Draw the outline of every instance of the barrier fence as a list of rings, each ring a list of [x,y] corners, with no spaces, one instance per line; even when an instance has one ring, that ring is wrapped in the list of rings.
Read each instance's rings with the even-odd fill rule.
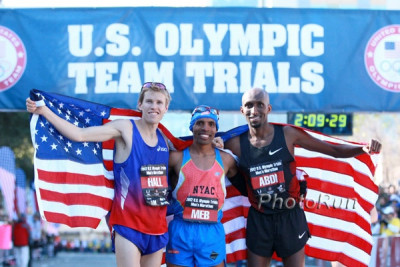
[[[369,267],[400,267],[400,235],[388,237],[374,236],[374,243],[371,255],[371,259]]]

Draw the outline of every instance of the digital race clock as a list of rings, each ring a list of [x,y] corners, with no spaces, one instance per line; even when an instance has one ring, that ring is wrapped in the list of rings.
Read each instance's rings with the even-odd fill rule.
[[[352,135],[352,113],[303,113],[289,112],[287,118],[288,124],[291,124],[327,134],[332,135]]]

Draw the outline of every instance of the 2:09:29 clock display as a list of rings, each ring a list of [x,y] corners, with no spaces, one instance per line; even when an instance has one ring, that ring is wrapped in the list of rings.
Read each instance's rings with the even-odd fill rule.
[[[291,124],[324,133],[324,134],[337,135],[352,135],[352,113],[309,113],[293,112],[289,112],[287,118],[288,124]]]

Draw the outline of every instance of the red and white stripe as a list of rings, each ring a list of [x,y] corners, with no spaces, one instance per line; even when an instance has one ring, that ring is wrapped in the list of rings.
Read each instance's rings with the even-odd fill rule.
[[[35,180],[36,194],[40,212],[43,219],[47,221],[61,223],[73,227],[86,227],[97,228],[102,218],[106,216],[111,207],[112,202],[114,195],[114,186],[113,179],[109,178],[104,172],[103,164],[83,164],[69,160],[44,160],[38,159],[35,154],[34,161]],[[31,132],[34,132],[34,128],[36,124],[35,114],[31,120]],[[36,136],[32,135],[33,143]]]
[[[365,154],[352,158],[335,158],[322,154],[306,150],[302,148],[295,148],[297,166],[305,171],[310,176],[307,180],[308,190],[304,208],[312,237],[306,245],[306,255],[330,261],[338,261],[348,266],[368,266],[373,242],[371,234],[370,217],[370,211],[374,206],[377,199],[378,188],[373,181],[373,175],[375,171],[375,165],[369,155]],[[310,134],[319,139],[337,144],[360,145],[348,142],[311,131],[306,131]]]
[[[298,147],[295,151],[297,167],[307,173],[307,181],[308,189],[304,205],[305,212],[312,237],[307,244],[305,250],[308,256],[329,261],[337,261],[347,266],[368,266],[372,247],[372,240],[370,226],[370,216],[369,211],[373,208],[377,198],[378,189],[373,180],[376,165],[371,156],[364,154],[354,158],[338,159],[322,154],[306,150]],[[227,182],[227,197],[225,202],[223,222],[226,233],[227,253],[227,261],[231,262],[246,259],[245,230],[249,204],[248,199],[242,196]],[[337,144],[347,144],[360,146],[360,144],[345,141],[314,132],[306,131],[318,139]]]
[[[248,211],[250,204],[247,197],[241,196],[239,192],[233,187],[228,179],[226,179],[227,196],[223,208],[223,214],[222,223],[223,223],[226,236],[226,244],[227,262],[234,262],[248,258],[246,250],[247,250],[245,238],[246,236],[245,226],[246,227]]]
[[[361,155],[355,158],[339,159],[313,152],[300,148],[295,148],[297,166],[308,174],[307,182],[308,186],[307,198],[304,203],[304,207],[312,237],[306,245],[306,255],[313,257],[331,261],[338,261],[349,266],[368,266],[372,244],[369,212],[374,206],[377,196],[377,187],[372,180],[376,164],[372,161],[372,157],[366,154]],[[104,165],[98,164],[80,166],[73,162],[66,160],[55,167],[48,163],[35,159],[35,167],[36,177],[42,177],[36,185],[38,200],[46,220],[52,222],[60,222],[73,227],[84,226],[96,228],[102,217],[106,215],[111,205],[113,197],[113,183],[112,164],[114,141],[103,142],[103,155]],[[240,195],[227,180],[227,197],[223,209],[224,213],[223,222],[226,234],[226,241],[227,261],[231,262],[246,259],[245,231],[248,209],[250,205],[247,198]],[[137,111],[122,109],[112,109],[110,117],[103,123],[120,118],[127,119],[137,119],[142,115]],[[182,149],[190,145],[192,141],[184,141],[173,136],[161,123],[159,128],[177,149]],[[316,138],[338,144],[343,143],[355,145],[361,145],[331,137],[311,131],[306,131]],[[62,183],[56,181],[58,172],[67,173],[68,178]],[[32,118],[31,125],[36,122]]]

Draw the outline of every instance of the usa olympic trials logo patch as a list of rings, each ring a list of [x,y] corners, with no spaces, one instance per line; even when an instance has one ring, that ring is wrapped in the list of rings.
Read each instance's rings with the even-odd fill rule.
[[[18,35],[11,30],[7,28],[0,25],[0,92],[4,91],[10,88],[16,84],[22,76],[25,70],[26,66],[27,59],[26,50],[24,45]]]
[[[365,50],[364,58],[366,69],[370,77],[377,85],[383,89],[394,92],[400,92],[400,25],[389,25],[378,30],[370,39]]]

